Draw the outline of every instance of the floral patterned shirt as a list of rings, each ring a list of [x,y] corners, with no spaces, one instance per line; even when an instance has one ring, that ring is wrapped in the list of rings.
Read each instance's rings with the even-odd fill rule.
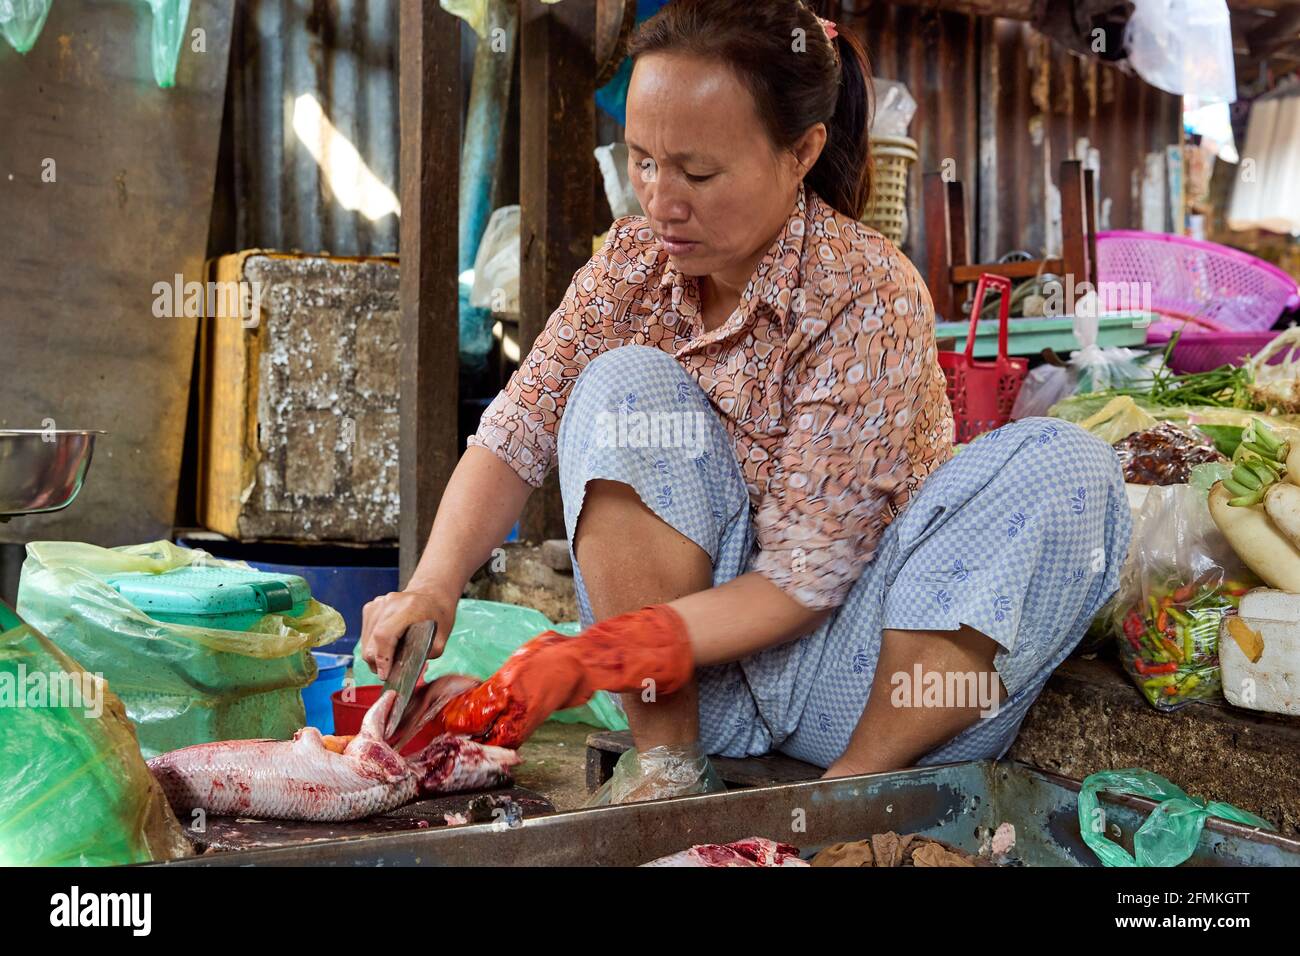
[[[615,221],[600,251],[581,269],[520,367],[486,411],[470,443],[491,451],[537,488],[556,459],[558,425],[570,390],[588,361],[605,350],[636,343],[672,353],[706,393],[730,433],[749,492],[758,550],[751,566],[804,606],[816,610],[838,607],[873,555],[882,532],[928,475],[951,455],[953,422],[935,346],[931,297],[912,264],[882,235],[834,210],[812,191],[801,188],[787,224],[757,267],[733,315],[713,332],[703,328],[697,279],[678,273],[644,217],[626,217]]]

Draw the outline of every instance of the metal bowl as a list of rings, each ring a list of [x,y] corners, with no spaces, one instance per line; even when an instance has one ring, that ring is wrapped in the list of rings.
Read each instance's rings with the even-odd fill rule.
[[[94,430],[0,430],[0,516],[7,516],[57,511],[68,506],[80,491],[90,464],[96,436],[105,432]]]

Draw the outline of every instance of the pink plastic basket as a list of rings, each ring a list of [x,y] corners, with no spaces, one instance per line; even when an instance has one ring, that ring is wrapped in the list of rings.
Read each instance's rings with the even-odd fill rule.
[[[1218,331],[1262,331],[1270,328],[1284,311],[1300,304],[1296,281],[1280,269],[1246,253],[1218,244],[1180,236],[1117,229],[1097,234],[1098,282],[1104,286],[1141,290],[1140,301],[1145,306],[1148,288],[1150,309],[1170,318]]]
[[[1220,332],[1186,331],[1179,338],[1170,357],[1170,370],[1179,373],[1189,373],[1205,371],[1227,364],[1238,365],[1264,347],[1279,333],[1272,330],[1258,332]],[[1281,362],[1285,354],[1285,349],[1271,359],[1271,364]]]

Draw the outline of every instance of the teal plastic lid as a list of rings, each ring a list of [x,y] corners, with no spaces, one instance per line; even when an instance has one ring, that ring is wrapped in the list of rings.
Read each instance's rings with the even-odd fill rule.
[[[138,608],[144,612],[196,616],[247,613],[275,613],[288,611],[310,600],[310,588],[304,577],[222,567],[184,567],[157,574],[123,574],[107,578],[107,583]]]

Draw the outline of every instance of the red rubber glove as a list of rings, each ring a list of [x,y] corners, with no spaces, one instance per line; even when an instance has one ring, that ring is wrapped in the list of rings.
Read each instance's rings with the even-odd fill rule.
[[[651,679],[656,694],[671,694],[685,685],[693,675],[693,655],[684,623],[676,611],[663,603],[615,617],[592,626],[572,639],[551,630],[522,645],[493,676],[477,687],[453,698],[434,719],[435,732],[470,735],[494,745],[516,748],[554,711],[585,704],[597,690],[624,692],[642,690]]]

